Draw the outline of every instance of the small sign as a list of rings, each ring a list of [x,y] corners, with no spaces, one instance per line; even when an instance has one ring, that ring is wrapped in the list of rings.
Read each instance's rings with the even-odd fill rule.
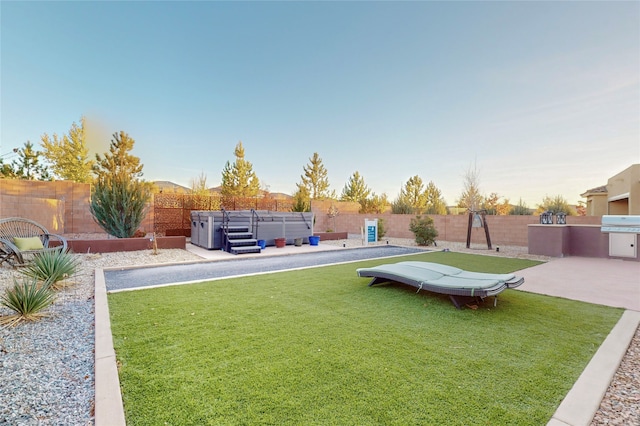
[[[376,240],[376,227],[374,226],[368,226],[367,233],[367,242],[375,242]]]
[[[378,219],[370,220],[365,219],[365,244],[377,242],[377,238],[378,234],[377,230],[378,224]]]

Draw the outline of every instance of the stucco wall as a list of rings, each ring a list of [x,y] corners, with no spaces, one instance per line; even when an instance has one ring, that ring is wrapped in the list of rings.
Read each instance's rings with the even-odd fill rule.
[[[636,215],[640,214],[640,164],[635,164],[612,177],[608,180],[607,187],[609,206],[608,214],[631,215]],[[626,198],[626,202],[617,199],[622,198]]]
[[[581,257],[610,258],[609,253],[609,234],[601,231],[601,227],[596,225],[528,225],[528,232],[529,237],[528,250],[529,254],[540,255],[555,257],[577,256]],[[640,261],[640,251],[635,258],[622,258],[625,260],[633,260]]]

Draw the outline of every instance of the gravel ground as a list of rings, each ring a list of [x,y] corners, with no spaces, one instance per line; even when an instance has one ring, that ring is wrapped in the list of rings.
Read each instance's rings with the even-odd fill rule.
[[[93,425],[94,375],[94,310],[93,301],[95,268],[122,266],[161,264],[179,261],[200,260],[197,256],[184,250],[159,250],[157,256],[149,251],[97,254],[79,254],[82,260],[79,272],[69,280],[69,286],[60,292],[54,305],[47,310],[48,316],[35,323],[22,323],[16,327],[0,329],[0,381],[2,388],[0,395],[0,426],[17,425]],[[640,332],[637,332],[628,351],[603,400],[602,404],[591,425],[640,425]],[[472,246],[469,250],[461,243],[438,242],[437,248],[481,254],[547,260],[543,257],[528,255],[525,247],[501,247],[499,252],[487,250],[486,246]],[[5,266],[0,268],[0,294],[13,283],[14,278],[19,277],[14,270]],[[349,247],[362,246],[359,236],[351,236],[348,240],[324,241],[321,243]],[[389,238],[388,243],[394,245],[416,246],[414,241]],[[0,306],[0,315],[7,315],[12,312]],[[387,244],[386,238],[378,244]]]

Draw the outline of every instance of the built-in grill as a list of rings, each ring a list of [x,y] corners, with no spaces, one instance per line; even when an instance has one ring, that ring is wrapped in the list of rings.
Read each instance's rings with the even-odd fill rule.
[[[609,256],[616,257],[626,257],[637,258],[637,237],[640,232],[640,215],[602,215],[601,232],[609,234]]]
[[[640,233],[640,215],[604,215],[602,218],[601,231],[611,233],[633,233],[637,234]]]

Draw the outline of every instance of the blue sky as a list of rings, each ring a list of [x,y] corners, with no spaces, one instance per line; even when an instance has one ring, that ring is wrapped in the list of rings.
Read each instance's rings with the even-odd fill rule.
[[[440,188],[447,203],[453,205],[462,192],[464,173],[475,164],[480,173],[481,190],[535,207],[546,196],[563,195],[571,204],[581,200],[579,193],[605,183],[609,177],[640,161],[640,2],[10,2],[1,1],[0,155],[29,141],[39,145],[41,134],[65,133],[84,114],[91,127],[91,150],[106,152],[112,133],[123,130],[137,141],[133,152],[143,162],[145,180],[170,180],[189,187],[191,179],[205,172],[210,187],[219,185],[224,164],[235,159],[233,151],[240,140],[260,180],[273,192],[292,193],[314,151],[320,153],[332,187],[339,195],[350,176],[357,170],[376,194],[387,193],[392,201],[408,178],[417,175]]]

